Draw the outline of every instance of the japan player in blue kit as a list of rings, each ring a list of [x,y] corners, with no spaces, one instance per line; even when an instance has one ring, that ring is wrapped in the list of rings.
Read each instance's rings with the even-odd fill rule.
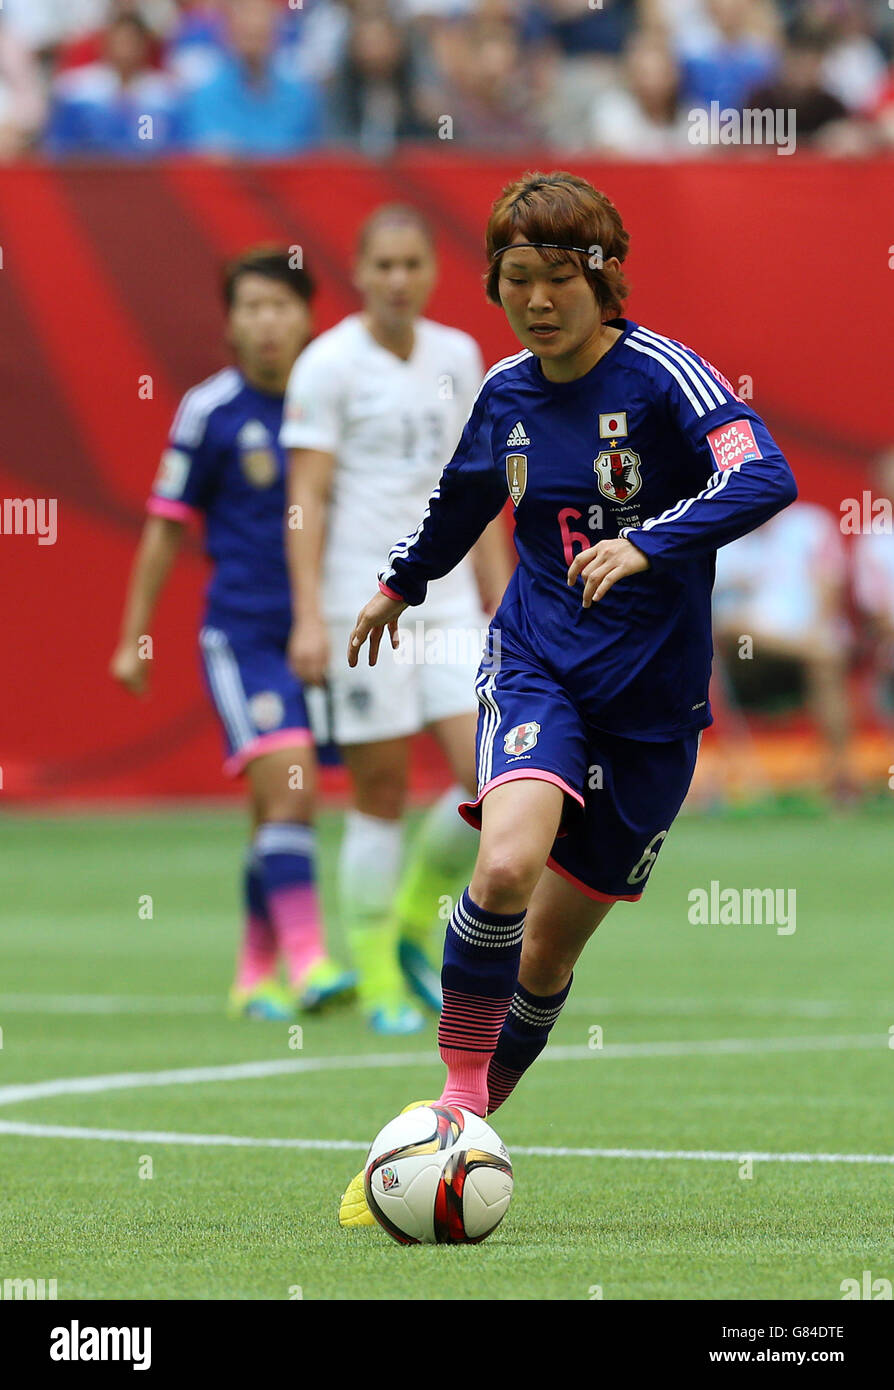
[[[200,643],[205,680],[224,731],[227,773],[247,775],[252,817],[252,837],[244,870],[245,931],[230,1003],[233,1014],[270,1019],[291,1017],[296,1006],[307,1011],[353,994],[354,977],[326,956],[316,886],[313,820],[317,763],[302,688],[286,662],[286,649],[291,623],[291,602],[284,547],[285,508],[284,455],[279,443],[286,384],[294,361],[311,335],[312,278],[280,248],[259,247],[238,257],[226,268],[223,283],[229,339],[236,363],[187,392],[178,410],[147,507],[148,515],[132,572],[112,675],[135,694],[146,693],[148,666],[141,649],[158,598],[177,555],[185,524],[198,514],[205,518],[206,548],[213,567]],[[276,978],[280,959],[287,969],[285,987]]]
[[[487,373],[458,445],[415,532],[393,546],[376,594],[361,611],[348,646],[348,661],[355,664],[368,637],[372,665],[386,626],[394,643],[400,613],[423,600],[428,582],[450,571],[509,497],[514,506],[518,566],[491,625],[491,643],[478,676],[478,796],[460,811],[481,829],[476,867],[448,925],[442,972],[443,1005],[438,1044],[448,1072],[440,1103],[460,1105],[482,1116],[497,1110],[542,1049],[567,997],[576,959],[615,901],[638,901],[692,779],[701,731],[711,723],[708,691],[712,654],[710,601],[716,549],[753,529],[794,500],[797,488],[787,463],[759,416],[703,358],[680,343],[619,316],[628,290],[621,268],[630,240],[614,204],[580,177],[558,173],[528,175],[506,188],[492,209],[486,233],[488,298],[502,306],[522,348]]]

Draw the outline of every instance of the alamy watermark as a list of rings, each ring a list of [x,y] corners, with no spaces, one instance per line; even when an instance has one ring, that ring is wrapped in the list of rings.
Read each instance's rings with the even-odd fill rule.
[[[792,935],[796,929],[796,889],[748,888],[721,888],[719,881],[712,880],[708,889],[698,888],[691,890],[688,895],[689,906],[688,919],[692,925],[775,925],[777,935]]]
[[[117,1361],[130,1362],[134,1371],[148,1370],[151,1366],[151,1327],[120,1327],[81,1325],[79,1321],[72,1319],[68,1326],[57,1326],[51,1330],[49,1355],[51,1360],[68,1362],[91,1361]]]
[[[410,627],[399,628],[399,645],[394,651],[394,662],[401,665],[471,666],[480,663],[483,670],[499,671],[501,654],[501,635],[498,629],[492,630],[488,641],[489,628],[442,628],[419,619]]]
[[[55,545],[57,538],[57,499],[33,498],[3,498],[0,507],[0,535],[22,535],[37,536],[38,545]]]
[[[884,496],[874,496],[870,490],[864,489],[859,498],[843,498],[840,504],[840,528],[843,534],[894,534],[894,505],[891,498]]]
[[[0,1298],[7,1301],[57,1300],[57,1278],[28,1278],[5,1278],[0,1281]]]
[[[691,145],[752,145],[775,146],[777,155],[792,155],[796,148],[796,109],[722,108],[718,101],[712,101],[707,108],[693,108],[688,113],[688,140]]]
[[[842,1280],[839,1287],[843,1301],[858,1300],[865,1300],[876,1301],[881,1300],[892,1301],[892,1281],[884,1277],[874,1277],[871,1271],[863,1269],[861,1279],[851,1277]]]

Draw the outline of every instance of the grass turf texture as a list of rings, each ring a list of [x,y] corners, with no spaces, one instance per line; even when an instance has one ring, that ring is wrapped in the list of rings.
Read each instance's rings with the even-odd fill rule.
[[[844,1278],[894,1277],[890,1216],[894,1166],[760,1163],[743,1179],[737,1162],[514,1155],[516,1194],[502,1227],[480,1248],[398,1247],[377,1229],[341,1232],[335,1222],[336,1201],[375,1131],[408,1101],[440,1090],[434,1031],[406,1040],[374,1040],[351,1009],[304,1021],[303,1050],[291,1050],[287,1025],[227,1021],[223,1009],[238,932],[237,887],[244,825],[238,813],[188,813],[5,820],[5,898],[0,929],[0,1086],[55,1078],[260,1061],[430,1053],[429,1062],[27,1099],[0,1107],[0,1122],[207,1134],[356,1140],[357,1149],[331,1152],[0,1135],[0,1277],[57,1277],[59,1298],[288,1299],[299,1285],[305,1298],[588,1299],[598,1285],[605,1299],[838,1299]],[[494,1121],[507,1145],[787,1152],[894,1153],[891,1047],[890,816],[868,812],[845,819],[681,819],[670,836],[642,904],[616,907],[586,951],[553,1041],[582,1055],[539,1062]],[[772,926],[696,926],[688,922],[689,892],[714,878],[724,887],[768,886],[797,889],[797,931],[780,937]],[[588,1048],[593,1025],[602,1027],[605,1044],[745,1039],[745,1051],[616,1057]],[[876,1035],[877,1046],[760,1051],[761,1040]],[[321,829],[324,893],[330,904],[338,817],[327,816]],[[152,896],[152,920],[137,915],[144,894]],[[141,1157],[152,1158],[154,1177],[139,1178]],[[121,995],[142,1011],[122,1012]]]

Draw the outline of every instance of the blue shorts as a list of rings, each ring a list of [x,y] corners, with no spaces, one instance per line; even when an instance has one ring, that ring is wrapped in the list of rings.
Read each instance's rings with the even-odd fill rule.
[[[646,742],[612,735],[586,724],[568,695],[543,668],[527,663],[517,651],[507,655],[505,644],[499,670],[482,665],[476,684],[479,706],[477,739],[478,797],[461,805],[460,814],[470,824],[480,829],[482,800],[493,787],[512,780],[535,779],[556,783],[566,793],[562,821],[547,864],[588,896],[599,901],[639,900],[658,852],[686,796],[694,772],[700,736],[698,731],[668,742]]]
[[[205,682],[223,728],[226,748],[225,773],[239,775],[253,758],[280,748],[308,745],[313,743],[302,685],[286,663],[286,648],[289,632],[288,624],[213,614],[200,630],[199,643]]]

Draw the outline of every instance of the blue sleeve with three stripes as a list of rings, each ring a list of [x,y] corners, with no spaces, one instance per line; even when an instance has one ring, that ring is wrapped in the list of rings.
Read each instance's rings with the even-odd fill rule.
[[[639,527],[622,529],[620,533],[646,554],[655,569],[709,553],[755,529],[796,499],[797,487],[789,465],[760,415],[735,394],[725,378],[696,354],[680,345],[668,346],[665,341],[660,348],[662,371],[658,377],[665,395],[668,430],[676,430],[692,463],[693,491],[667,510],[642,522]],[[652,356],[648,340],[641,335],[642,349]]]
[[[416,531],[398,541],[390,551],[388,565],[379,574],[380,582],[397,593],[411,606],[424,602],[428,582],[445,576],[462,560],[503,506],[508,496],[508,484],[493,459],[490,425],[484,392],[477,399],[452,458],[445,468]]]

